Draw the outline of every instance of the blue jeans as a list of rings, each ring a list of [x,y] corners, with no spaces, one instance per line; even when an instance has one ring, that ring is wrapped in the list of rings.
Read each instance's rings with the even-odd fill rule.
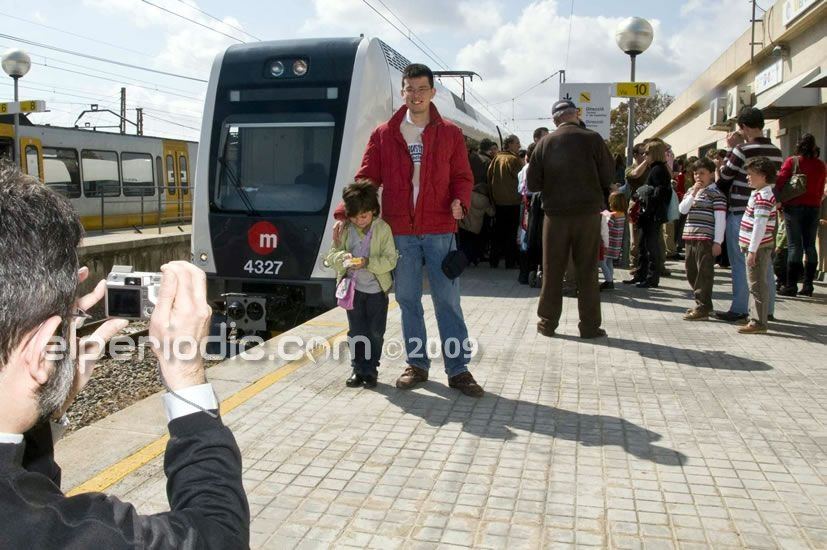
[[[743,214],[727,213],[725,241],[731,272],[733,298],[729,311],[740,314],[749,314],[749,291],[746,273],[746,258],[739,244],[739,235],[740,225]],[[768,315],[774,315],[774,309],[776,293],[772,262],[770,262],[766,276],[769,282],[769,298]]]
[[[807,263],[817,264],[816,238],[819,222],[819,208],[806,206],[784,206],[785,226],[787,234],[788,252],[788,264],[803,263],[803,258],[806,253]],[[794,284],[798,281],[790,281],[789,284]]]
[[[613,263],[613,259],[605,258],[600,261],[600,267],[602,271],[604,277],[604,281],[609,282],[613,282],[613,270],[614,268]]]
[[[402,328],[408,364],[425,370],[429,369],[428,345],[422,300],[422,286],[423,264],[427,274],[439,332],[446,373],[450,377],[466,372],[472,349],[460,303],[459,278],[451,280],[444,275],[441,268],[442,262],[447,253],[454,248],[452,234],[404,235],[393,237],[400,256],[394,273],[396,299],[400,306],[402,318]]]

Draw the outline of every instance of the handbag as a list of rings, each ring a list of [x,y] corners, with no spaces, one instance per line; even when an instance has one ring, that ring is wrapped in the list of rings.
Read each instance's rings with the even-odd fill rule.
[[[452,280],[460,276],[468,264],[468,259],[464,252],[455,249],[449,251],[444,258],[441,265],[441,269],[448,279]],[[452,234],[451,248],[454,244],[455,234]]]
[[[796,198],[804,194],[807,189],[807,175],[799,171],[799,156],[795,156],[794,167],[793,173],[789,180],[785,184],[781,190],[779,198],[780,202],[786,202]]]
[[[355,276],[352,272],[348,272],[340,281],[337,286],[335,294],[339,306],[346,310],[352,310],[353,308],[356,286]],[[354,247],[353,252],[357,257],[366,257],[369,253],[373,228],[372,226],[361,242]]]
[[[667,222],[671,222],[680,219],[679,202],[678,197],[676,192],[673,187],[671,190],[671,196],[667,211]]]

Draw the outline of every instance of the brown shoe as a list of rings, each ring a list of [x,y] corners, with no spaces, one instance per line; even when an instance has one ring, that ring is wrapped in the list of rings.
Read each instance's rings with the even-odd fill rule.
[[[746,325],[738,329],[738,333],[745,334],[758,334],[767,332],[767,328],[762,326],[751,322]]]
[[[537,324],[537,332],[542,335],[548,337],[554,337],[555,333],[554,329],[550,329],[547,324],[540,320]]]
[[[702,310],[695,309],[687,312],[683,317],[684,320],[692,321],[708,319],[710,313]]]
[[[457,389],[467,396],[476,397],[480,397],[484,394],[484,390],[478,384],[473,377],[470,372],[467,371],[449,378],[449,387]]]
[[[396,387],[400,389],[409,389],[422,382],[428,381],[428,371],[409,365],[408,365],[405,370],[396,382]]]

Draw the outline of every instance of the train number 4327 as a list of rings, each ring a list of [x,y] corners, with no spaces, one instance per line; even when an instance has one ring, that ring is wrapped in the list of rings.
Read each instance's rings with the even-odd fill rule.
[[[278,275],[281,268],[282,268],[283,262],[279,261],[248,260],[242,269],[250,274],[265,275]]]

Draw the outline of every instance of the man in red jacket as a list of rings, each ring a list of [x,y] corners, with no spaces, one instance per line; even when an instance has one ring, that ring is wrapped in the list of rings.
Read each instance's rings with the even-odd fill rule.
[[[467,368],[472,349],[460,303],[459,279],[449,279],[442,271],[441,264],[448,252],[455,249],[456,220],[462,219],[470,202],[473,180],[462,132],[457,126],[442,118],[432,102],[436,93],[432,71],[423,64],[410,64],[403,73],[401,94],[406,103],[389,120],[373,131],[355,179],[366,179],[382,187],[382,217],[391,227],[400,256],[395,273],[396,300],[400,305],[408,366],[396,382],[397,388],[407,389],[427,380],[430,362],[422,301],[423,264],[428,276],[449,386],[477,398],[484,393]],[[337,212],[337,219],[343,219],[343,213]],[[342,226],[337,223],[336,235]]]

